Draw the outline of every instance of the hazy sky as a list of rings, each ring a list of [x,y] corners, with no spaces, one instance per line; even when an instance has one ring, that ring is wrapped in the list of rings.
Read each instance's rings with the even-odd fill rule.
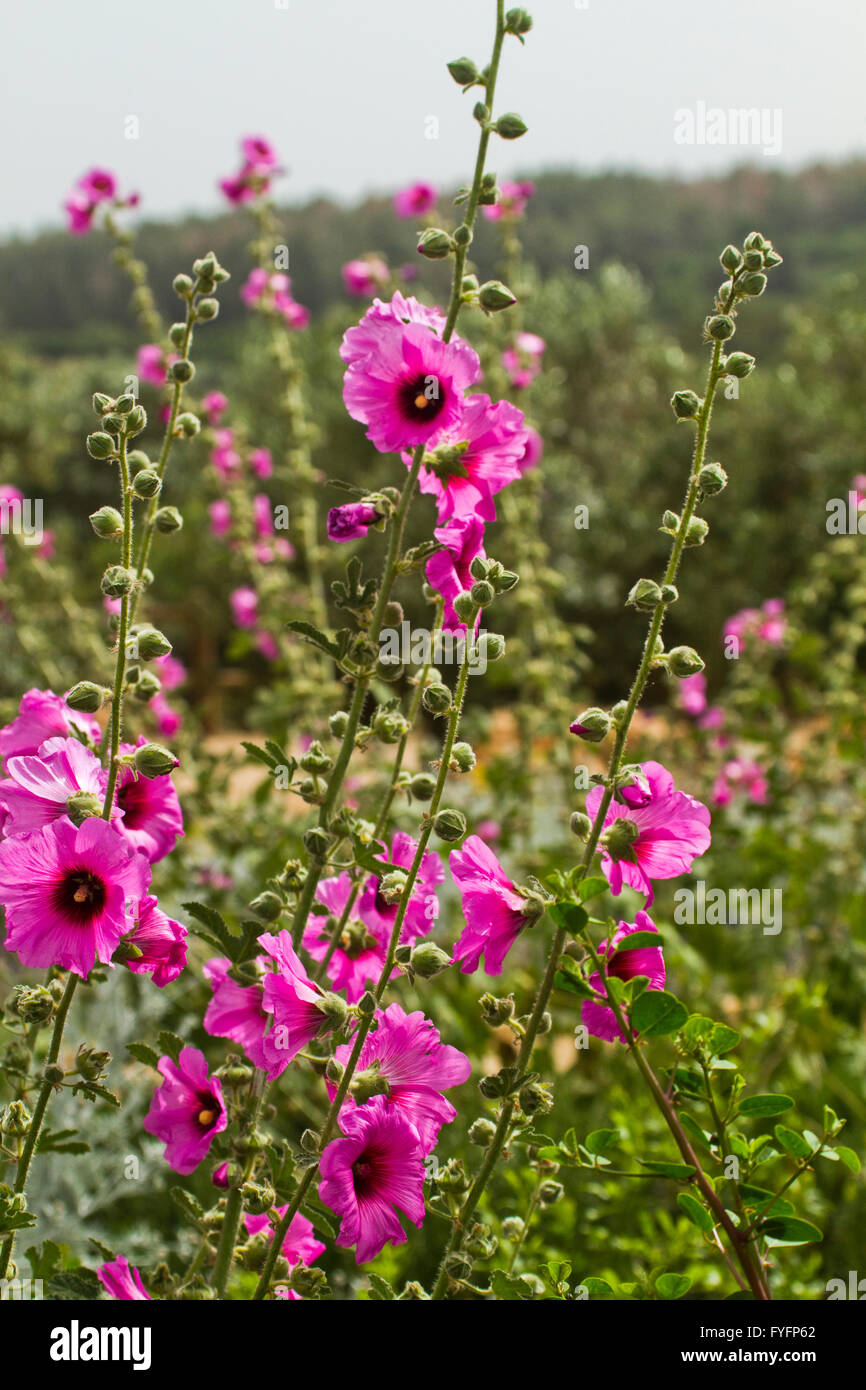
[[[469,112],[477,94],[462,95],[444,70],[446,60],[466,54],[482,65],[489,53],[494,0],[140,0],[0,0],[0,124],[4,178],[0,234],[58,223],[63,194],[86,167],[97,162],[117,170],[124,188],[140,190],[145,213],[158,216],[217,208],[216,178],[233,170],[239,135],[262,132],[275,142],[292,175],[282,189],[290,200],[321,193],[345,199],[422,179],[448,184],[467,178],[475,136]],[[771,168],[866,152],[863,62],[866,51],[866,0],[535,0],[527,5],[536,22],[525,47],[507,40],[497,107],[521,112],[530,134],[510,145],[496,140],[492,166],[502,172],[546,166],[639,168],[688,174],[723,169],[748,157]],[[761,111],[764,128],[743,129],[713,109]],[[130,115],[138,119],[139,137],[125,138]],[[438,120],[438,138],[428,138],[432,116]]]

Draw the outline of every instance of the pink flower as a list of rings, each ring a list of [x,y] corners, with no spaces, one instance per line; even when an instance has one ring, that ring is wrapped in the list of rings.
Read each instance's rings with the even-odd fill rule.
[[[134,928],[125,940],[141,952],[140,956],[126,961],[129,970],[137,974],[151,974],[156,985],[161,988],[177,979],[187,963],[186,928],[159,909],[156,897],[148,895],[137,904]]]
[[[678,681],[678,702],[682,710],[687,714],[695,717],[703,713],[707,707],[706,692],[706,677],[702,671]]]
[[[214,1137],[227,1127],[227,1115],[219,1077],[209,1077],[206,1059],[200,1050],[187,1046],[180,1051],[178,1064],[166,1055],[160,1058],[158,1068],[164,1079],[155,1092],[148,1112],[143,1121],[143,1128],[166,1144],[164,1159],[178,1174],[189,1175],[206,1155]]]
[[[397,193],[394,198],[394,208],[398,217],[406,219],[424,216],[434,208],[437,198],[437,191],[430,183],[418,182],[408,188]]]
[[[380,516],[374,505],[365,503],[349,503],[329,509],[327,525],[328,538],[333,541],[342,543],[365,537],[368,528],[380,520]]]
[[[342,1110],[338,1121],[343,1136],[330,1141],[321,1157],[319,1195],[322,1201],[342,1218],[337,1244],[346,1247],[355,1246],[358,1265],[373,1259],[389,1241],[398,1246],[408,1239],[397,1214],[399,1209],[419,1228],[423,1222],[425,1211],[423,1191],[424,1173],[422,1148],[416,1131],[396,1107],[389,1107],[384,1097],[378,1096],[353,1110]]]
[[[712,799],[715,805],[724,805],[729,803],[735,794],[744,793],[753,803],[764,804],[770,799],[766,772],[753,760],[739,758],[726,761],[713,784]]]
[[[219,498],[208,504],[211,534],[218,539],[222,539],[229,531],[231,527],[231,507],[229,501],[223,498]]]
[[[14,756],[7,760],[7,778],[0,782],[0,803],[10,815],[5,828],[5,834],[20,835],[39,829],[68,814],[67,803],[70,798],[82,793],[93,797],[96,814],[101,810],[107,783],[107,775],[92,752],[76,739],[56,737],[44,741],[37,755]],[[111,818],[117,818],[120,813],[116,810]]]
[[[156,387],[160,387],[165,384],[167,377],[166,357],[163,348],[157,344],[145,344],[138,349],[136,364],[136,370],[139,377],[143,380]]]
[[[140,776],[134,768],[121,766],[117,782],[116,802],[125,815],[119,828],[135,848],[143,852],[151,863],[157,862],[169,854],[183,833],[183,815],[170,773],[152,778]],[[132,753],[147,741],[141,736],[136,745],[120,744],[121,755]]]
[[[218,426],[222,416],[228,405],[228,398],[221,391],[212,391],[205,395],[201,404],[201,408],[209,423],[213,427]]]
[[[255,644],[257,649],[264,658],[269,661],[275,661],[279,658],[280,652],[278,644],[272,634],[266,631],[261,631],[256,634]]]
[[[486,819],[479,822],[477,826],[477,834],[483,841],[488,842],[495,841],[500,838],[502,831],[500,823],[492,819]]]
[[[146,858],[134,850],[118,829],[97,817],[90,817],[77,827],[64,817],[31,834],[7,838],[0,845],[0,899],[6,907],[6,948],[17,953],[23,965],[39,968],[57,965],[86,978],[96,960],[109,965],[120,940],[131,928],[130,907],[145,895],[151,877]]]
[[[255,590],[248,586],[242,586],[231,592],[230,599],[235,625],[240,628],[248,630],[253,629],[257,623],[258,605],[258,596]]]
[[[241,466],[241,456],[234,447],[234,431],[230,428],[220,428],[214,431],[214,446],[210,455],[210,461],[223,479],[230,478]]]
[[[440,910],[436,889],[444,880],[444,868],[438,855],[431,851],[424,851],[401,928],[401,942],[415,940],[430,933]],[[387,941],[390,937],[398,909],[397,904],[388,904],[382,896],[379,879],[371,874],[361,895],[359,903],[359,915],[371,930]],[[388,868],[395,866],[407,869],[412,865],[417,848],[417,842],[405,832],[396,832],[393,837],[390,861],[386,855],[378,854],[374,856]]]
[[[362,259],[355,259],[343,265],[341,272],[344,285],[348,293],[354,297],[369,298],[386,285],[389,277],[389,271],[385,262],[378,256],[369,256]]]
[[[647,907],[652,902],[654,894],[651,880],[673,878],[689,870],[694,860],[704,853],[710,844],[710,813],[704,805],[689,795],[675,789],[672,775],[659,763],[650,761],[642,764],[641,781],[624,788],[625,806],[612,802],[605,816],[602,840],[602,869],[615,896],[622,891],[623,882],[647,895]],[[594,819],[603,795],[602,787],[592,787],[586,798],[586,813]]]
[[[459,340],[445,344],[420,323],[405,325],[394,319],[381,319],[377,353],[351,364],[344,375],[343,399],[350,416],[367,426],[367,436],[382,453],[415,447],[459,427],[464,411],[463,392],[479,378],[481,365],[475,351]]]
[[[439,460],[428,452],[419,476],[419,490],[437,496],[439,523],[456,516],[476,513],[484,522],[497,519],[492,496],[520,476],[526,443],[523,412],[506,401],[492,402],[486,394],[476,394],[465,398],[463,414],[455,424],[443,427],[430,442],[431,448],[457,454],[456,462],[452,463],[447,454]]]
[[[69,709],[63,698],[48,690],[29,689],[22,697],[18,715],[7,725],[0,728],[0,756],[5,760],[14,755],[36,754],[44,741],[54,736],[66,737],[71,733],[77,732],[96,745],[102,736],[98,721]]]
[[[471,1064],[468,1058],[456,1048],[442,1043],[435,1025],[419,1010],[407,1015],[399,1004],[394,1003],[376,1013],[376,1028],[366,1038],[357,1062],[356,1075],[372,1067],[388,1084],[387,1105],[398,1109],[416,1130],[424,1155],[432,1151],[442,1126],[453,1121],[457,1111],[440,1093],[466,1081],[471,1074]],[[338,1046],[335,1053],[338,1062],[345,1065],[352,1051],[352,1043]],[[351,1109],[356,1103],[350,1093],[345,1105]],[[329,1094],[332,1100],[337,1087],[328,1082]]]
[[[121,1256],[104,1264],[97,1270],[97,1276],[112,1299],[123,1301],[152,1301],[143,1284],[138,1269],[130,1266],[125,1257]]]
[[[516,182],[503,182],[500,187],[500,197],[498,203],[481,206],[483,214],[488,220],[497,221],[506,218],[516,219],[523,215],[529,199],[535,192],[535,186],[532,182],[524,180]]]
[[[273,1029],[264,1037],[264,1054],[269,1066],[269,1080],[279,1075],[288,1063],[315,1037],[329,1028],[328,1019],[319,1006],[323,992],[310,978],[292,946],[290,933],[284,930],[277,935],[266,933],[259,937],[259,942],[277,968],[265,974],[263,1008],[273,1019]]]
[[[299,1211],[291,1219],[281,1246],[281,1253],[288,1262],[290,1269],[301,1263],[308,1267],[325,1252],[326,1246],[315,1237],[312,1222]],[[275,1218],[281,1219],[288,1209],[287,1205],[275,1208],[269,1213],[258,1215],[244,1214],[244,1225],[249,1235],[254,1235],[266,1230],[270,1230],[270,1241],[274,1238]],[[283,1296],[292,1301],[299,1300],[300,1296],[289,1288]]]
[[[467,838],[462,847],[451,852],[448,863],[460,890],[466,926],[455,947],[453,959],[462,962],[461,971],[470,974],[477,969],[483,956],[485,973],[493,977],[501,973],[505,957],[521,930],[539,918],[536,905],[520,894],[505,874],[496,857],[476,834]]]
[[[165,698],[162,692],[158,692],[150,701],[148,706],[155,719],[158,732],[163,736],[169,738],[174,736],[182,726],[183,721],[180,714]]]
[[[249,467],[254,474],[261,479],[265,479],[273,475],[273,463],[272,456],[269,450],[265,448],[258,448],[250,451],[248,458]]]
[[[95,206],[86,194],[78,190],[74,190],[69,196],[63,205],[67,216],[67,230],[73,235],[79,236],[87,234],[91,230]]]
[[[115,196],[117,186],[116,177],[109,171],[98,167],[90,170],[78,180],[78,186],[91,202],[96,203],[112,200]]]
[[[266,138],[261,136],[250,136],[242,138],[241,149],[244,160],[249,169],[254,169],[260,172],[276,169],[278,157],[274,148]]]
[[[270,1073],[270,1065],[266,1059],[263,1043],[265,1031],[271,1021],[264,1010],[261,984],[241,985],[230,977],[231,961],[223,957],[211,959],[204,965],[203,972],[213,991],[213,996],[208,1005],[204,1018],[204,1028],[209,1034],[230,1039],[243,1048],[253,1065]],[[278,1075],[285,1067],[280,1067],[273,1075]]]
[[[340,357],[348,365],[357,365],[369,358],[376,358],[383,344],[393,333],[395,325],[421,324],[440,337],[446,321],[444,314],[437,308],[428,307],[413,297],[406,297],[398,290],[388,302],[376,298],[359,323],[346,330],[340,348]]]
[[[546,347],[545,341],[537,335],[526,332],[518,332],[515,337],[513,346],[506,349],[502,355],[502,363],[508,374],[512,387],[519,389],[529,386],[541,369],[541,359]]]
[[[665,967],[661,945],[657,947],[640,947],[631,950],[622,948],[623,941],[636,932],[656,932],[657,928],[645,911],[637,911],[633,925],[620,920],[611,942],[602,941],[598,953],[604,957],[615,951],[610,964],[606,964],[606,976],[615,976],[624,982],[640,975],[649,977],[648,990],[664,990],[666,977]],[[625,1040],[612,1009],[606,1005],[587,1000],[582,1004],[581,1018],[591,1035],[607,1041]],[[596,973],[589,980],[591,987],[602,993],[603,985],[601,976]]]
[[[486,558],[484,550],[484,523],[475,512],[453,517],[446,525],[435,528],[434,535],[446,548],[433,554],[426,564],[426,577],[430,585],[440,593],[444,600],[442,625],[445,630],[466,628],[454,609],[454,600],[458,594],[471,588],[474,581],[470,572],[471,561],[477,556]]]
[[[748,608],[739,611],[726,621],[723,628],[724,639],[735,638],[741,648],[744,644],[746,637],[755,637],[771,645],[780,645],[784,640],[787,628],[784,612],[784,601],[780,599],[771,599],[764,602],[761,609]]]
[[[385,962],[387,942],[383,932],[373,930],[359,918],[357,901],[337,946],[330,958],[327,969],[328,976],[336,991],[345,992],[349,1004],[357,1002],[369,984],[377,982]],[[327,907],[330,914],[340,919],[350,896],[353,883],[346,872],[318,883],[316,899]],[[303,945],[314,960],[322,961],[330,948],[329,936],[325,931],[323,918],[311,916],[303,936]]]
[[[231,204],[240,205],[253,200],[256,195],[256,189],[244,175],[226,178],[219,181],[218,186]]]

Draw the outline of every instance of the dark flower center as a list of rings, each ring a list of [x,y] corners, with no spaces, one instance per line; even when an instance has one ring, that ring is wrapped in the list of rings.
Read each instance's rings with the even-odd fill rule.
[[[73,925],[86,926],[103,911],[106,898],[106,885],[100,877],[88,869],[80,868],[71,868],[55,887],[53,896],[55,908]]]
[[[372,1195],[378,1190],[378,1179],[381,1175],[383,1155],[377,1150],[376,1145],[372,1145],[364,1149],[352,1166],[353,1184],[356,1196],[362,1198]]]
[[[210,1092],[204,1091],[197,1094],[196,1098],[198,1106],[195,1117],[196,1122],[203,1131],[209,1130],[219,1118],[220,1110],[216,1097]]]
[[[118,805],[124,812],[124,824],[127,830],[139,829],[147,821],[148,803],[148,785],[144,778],[132,778],[118,790],[116,801]]]
[[[435,376],[421,373],[402,382],[398,389],[398,405],[403,418],[414,423],[422,421],[431,422],[440,414],[445,404],[446,394],[442,384]]]

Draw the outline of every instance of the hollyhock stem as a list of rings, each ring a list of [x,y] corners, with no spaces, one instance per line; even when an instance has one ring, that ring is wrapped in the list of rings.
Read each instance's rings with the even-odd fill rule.
[[[544,1179],[543,1175],[539,1172],[536,1177],[534,1188],[523,1222],[523,1226],[516,1241],[507,1266],[507,1273],[512,1273],[529,1229],[530,1224],[538,1203],[541,1189]]]
[[[115,243],[114,260],[126,273],[134,288],[133,309],[139,320],[147,341],[158,342],[163,338],[165,330],[152,293],[147,282],[147,269],[144,263],[132,253],[134,237],[131,231],[119,227],[110,211],[106,211],[103,221],[104,230]]]
[[[102,814],[103,819],[109,820],[112,812],[118,775],[118,760],[122,721],[123,696],[126,671],[126,657],[132,599],[130,593],[124,593],[121,597],[114,682],[110,718],[108,766],[108,778]],[[119,437],[119,464],[121,481],[123,512],[122,565],[128,571],[131,561],[133,525],[132,512],[132,502],[126,436],[122,433]]]

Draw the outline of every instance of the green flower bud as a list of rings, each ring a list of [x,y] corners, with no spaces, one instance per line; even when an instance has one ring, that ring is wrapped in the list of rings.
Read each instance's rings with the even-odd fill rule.
[[[610,731],[610,718],[607,712],[597,707],[590,707],[579,714],[570,726],[570,732],[586,741],[594,743],[602,741]]]
[[[99,431],[87,436],[86,441],[86,448],[92,458],[100,460],[106,460],[117,456],[117,446],[113,437],[107,433]]]
[[[115,565],[107,567],[101,579],[101,590],[107,596],[113,598],[119,598],[131,592],[135,585],[136,577],[133,571],[122,566]]]
[[[100,709],[108,693],[105,688],[88,681],[82,681],[73,686],[66,696],[66,703],[72,709],[80,712],[94,713]]]
[[[490,632],[481,632],[478,637],[476,645],[479,652],[489,663],[496,662],[504,656],[506,648],[505,638],[502,634]]]
[[[533,25],[533,20],[526,10],[521,8],[514,8],[507,11],[505,17],[505,31],[519,37],[530,31]]]
[[[183,519],[177,508],[172,506],[158,508],[154,519],[157,530],[166,534],[178,531],[183,527]]]
[[[126,424],[126,418],[115,410],[106,414],[103,418],[104,429],[113,435],[121,432],[125,432]]]
[[[496,596],[494,587],[486,580],[478,580],[472,586],[469,592],[472,603],[479,607],[485,607],[492,603]]]
[[[348,711],[342,710],[332,715],[329,720],[329,726],[332,734],[336,737],[342,737],[345,733],[348,726]]]
[[[469,744],[461,741],[454,744],[451,755],[450,764],[451,769],[460,773],[468,773],[475,767],[476,761],[475,753]]]
[[[493,128],[500,137],[507,140],[511,140],[519,138],[525,134],[528,128],[522,118],[517,113],[509,112],[500,117],[496,122]]]
[[[152,743],[147,743],[135,749],[133,756],[136,769],[143,775],[150,779],[169,774],[180,765],[180,760],[169,750],[163,746]]]
[[[191,412],[183,412],[178,417],[176,423],[176,428],[183,437],[187,438],[191,438],[195,436],[200,432],[201,424],[198,416]]]
[[[92,396],[92,404],[94,411],[97,415],[102,416],[114,410],[116,403],[114,399],[103,393],[97,392]]]
[[[668,651],[668,668],[675,677],[684,678],[697,674],[704,669],[705,663],[693,648],[686,646],[678,646]]]
[[[750,273],[745,275],[737,282],[737,291],[738,295],[750,297],[758,297],[764,292],[767,282],[767,276],[762,273]]]
[[[668,605],[677,601],[679,597],[679,592],[677,587],[672,584],[662,585],[661,592],[662,601]]]
[[[193,362],[188,359],[180,359],[168,367],[168,376],[175,382],[185,384],[191,381],[195,374],[195,368]]]
[[[414,799],[424,802],[430,800],[435,792],[436,778],[428,773],[419,773],[411,778],[409,785],[409,790]]]
[[[680,519],[678,514],[671,509],[667,509],[663,515],[661,529],[674,535],[679,527]]]
[[[483,581],[488,579],[488,574],[490,563],[480,555],[476,555],[472,560],[470,564],[470,574],[474,580]]]
[[[332,846],[332,837],[323,827],[315,826],[305,831],[303,838],[304,848],[311,857],[319,859],[325,858]]]
[[[728,481],[728,475],[722,466],[718,463],[711,463],[702,467],[698,476],[699,486],[706,495],[715,495],[724,489]]]
[[[143,660],[147,661],[161,658],[169,654],[172,650],[172,644],[163,633],[154,628],[146,628],[136,633],[136,639],[139,657]]]
[[[422,705],[427,712],[434,715],[443,715],[450,711],[452,704],[452,694],[448,687],[443,684],[437,682],[426,686],[422,694]]]
[[[729,315],[717,314],[708,317],[705,323],[705,328],[708,336],[716,341],[724,341],[732,337],[735,331],[735,325],[733,320]]]
[[[479,1004],[484,1022],[493,1028],[507,1023],[513,1016],[514,1012],[514,995],[512,994],[500,999],[487,991],[479,1000]]]
[[[22,1100],[16,1100],[9,1103],[0,1114],[0,1132],[6,1136],[19,1137],[25,1136],[29,1133],[32,1123],[32,1115]]]
[[[723,268],[730,273],[736,272],[740,267],[743,261],[743,257],[740,251],[734,245],[728,245],[721,254],[720,261]]]
[[[724,364],[725,373],[740,379],[746,378],[755,367],[756,359],[749,354],[742,352],[734,352],[727,357]]]
[[[463,247],[468,247],[471,243],[473,239],[473,233],[471,228],[464,223],[459,225],[454,231],[453,238],[456,245]]]
[[[764,265],[766,269],[773,268],[784,262],[782,256],[774,250],[769,250],[764,252]]]
[[[690,390],[677,391],[671,399],[671,405],[678,419],[694,419],[698,415],[702,402],[695,392]]]
[[[91,514],[89,518],[91,525],[96,535],[103,539],[112,540],[119,539],[123,534],[123,519],[119,511],[113,507],[105,505]]]
[[[253,899],[249,905],[251,910],[264,921],[271,922],[277,921],[280,916],[284,906],[283,900],[274,892],[266,890]]]
[[[219,301],[215,298],[201,298],[196,305],[196,317],[203,321],[207,321],[215,319],[218,315],[220,306]]]
[[[136,397],[129,392],[120,396],[115,403],[114,410],[121,415],[127,415],[133,410],[136,405]]]
[[[709,530],[708,523],[702,518],[693,515],[690,521],[686,532],[685,541],[685,546],[693,546],[703,544]]]
[[[570,828],[571,832],[584,842],[588,840],[592,827],[592,822],[589,816],[582,812],[573,812],[570,818]]]
[[[519,575],[515,572],[504,569],[490,577],[498,594],[508,592],[518,584],[519,580]]]
[[[763,269],[764,261],[764,256],[762,251],[756,249],[746,251],[743,257],[743,263],[746,270],[750,272],[759,271]]]
[[[473,111],[473,117],[479,124],[484,125],[490,119],[490,111],[487,105],[480,101],[475,104]]]
[[[399,712],[385,710],[380,708],[373,718],[371,728],[380,741],[386,744],[396,744],[408,731],[409,727],[407,719]]]
[[[446,808],[439,811],[433,819],[433,829],[439,838],[449,843],[459,841],[465,836],[467,827],[465,816],[455,809]]]
[[[628,710],[628,700],[621,700],[613,706],[610,713],[613,726],[617,729],[621,728],[625,720]]]
[[[515,1216],[511,1216],[504,1219],[502,1225],[502,1229],[503,1237],[510,1243],[515,1244],[522,1240],[525,1227],[525,1223],[522,1218]]]
[[[744,247],[746,250],[755,249],[763,250],[766,243],[762,235],[758,231],[753,231],[747,237],[744,242]]]
[[[452,61],[447,64],[447,70],[457,84],[465,87],[474,83],[478,77],[478,71],[474,62],[465,56]]]
[[[501,1071],[484,1077],[478,1082],[480,1092],[486,1099],[493,1100],[501,1098],[507,1091],[508,1082]]]
[[[52,1085],[58,1085],[63,1082],[65,1075],[63,1067],[56,1063],[46,1065],[42,1072],[42,1079],[46,1082]]]
[[[626,601],[626,605],[631,605],[642,611],[651,611],[661,602],[661,588],[656,582],[647,578],[640,578],[629,592]]]
[[[550,1087],[539,1082],[532,1081],[525,1084],[520,1090],[518,1099],[522,1112],[528,1116],[548,1113],[553,1107],[553,1095]]]
[[[492,1139],[496,1131],[496,1126],[491,1120],[482,1117],[476,1120],[470,1127],[468,1133],[469,1143],[481,1147],[487,1147]]]
[[[76,1055],[76,1064],[79,1074],[86,1080],[97,1082],[102,1078],[111,1061],[111,1052],[98,1050],[82,1043],[78,1049]]]
[[[189,297],[193,289],[193,282],[190,276],[183,274],[178,274],[174,279],[172,283],[172,288],[178,296],[185,299]]]
[[[65,809],[67,814],[75,826],[79,826],[88,818],[102,815],[103,805],[101,798],[90,792],[79,791],[70,795],[66,802]]]
[[[427,228],[421,235],[417,247],[418,253],[430,259],[442,259],[448,256],[454,248],[454,242],[449,233],[439,228]]]
[[[27,1024],[44,1023],[54,1016],[55,1003],[48,989],[43,986],[17,985],[13,991],[11,1010]]]
[[[160,692],[162,685],[158,677],[152,671],[139,672],[134,682],[133,697],[141,703],[147,703],[151,700]]]
[[[422,978],[429,979],[439,974],[451,964],[451,956],[432,942],[428,941],[420,944],[412,952],[410,959],[411,968]]]
[[[488,281],[481,285],[478,292],[478,301],[482,308],[490,312],[496,312],[510,307],[517,302],[516,297],[509,288],[500,281]]]
[[[375,996],[371,991],[366,991],[358,1002],[356,1007],[360,1016],[365,1017],[372,1017],[375,1013],[378,1006]]]
[[[169,338],[174,347],[181,348],[185,340],[187,328],[185,322],[177,322],[171,325],[169,332]]]
[[[543,1205],[552,1205],[558,1202],[564,1196],[564,1188],[561,1183],[549,1180],[541,1184],[539,1191],[539,1199]]]
[[[273,1188],[267,1183],[257,1183],[247,1180],[240,1189],[246,1211],[253,1215],[261,1215],[269,1211],[276,1201],[276,1195]]]

